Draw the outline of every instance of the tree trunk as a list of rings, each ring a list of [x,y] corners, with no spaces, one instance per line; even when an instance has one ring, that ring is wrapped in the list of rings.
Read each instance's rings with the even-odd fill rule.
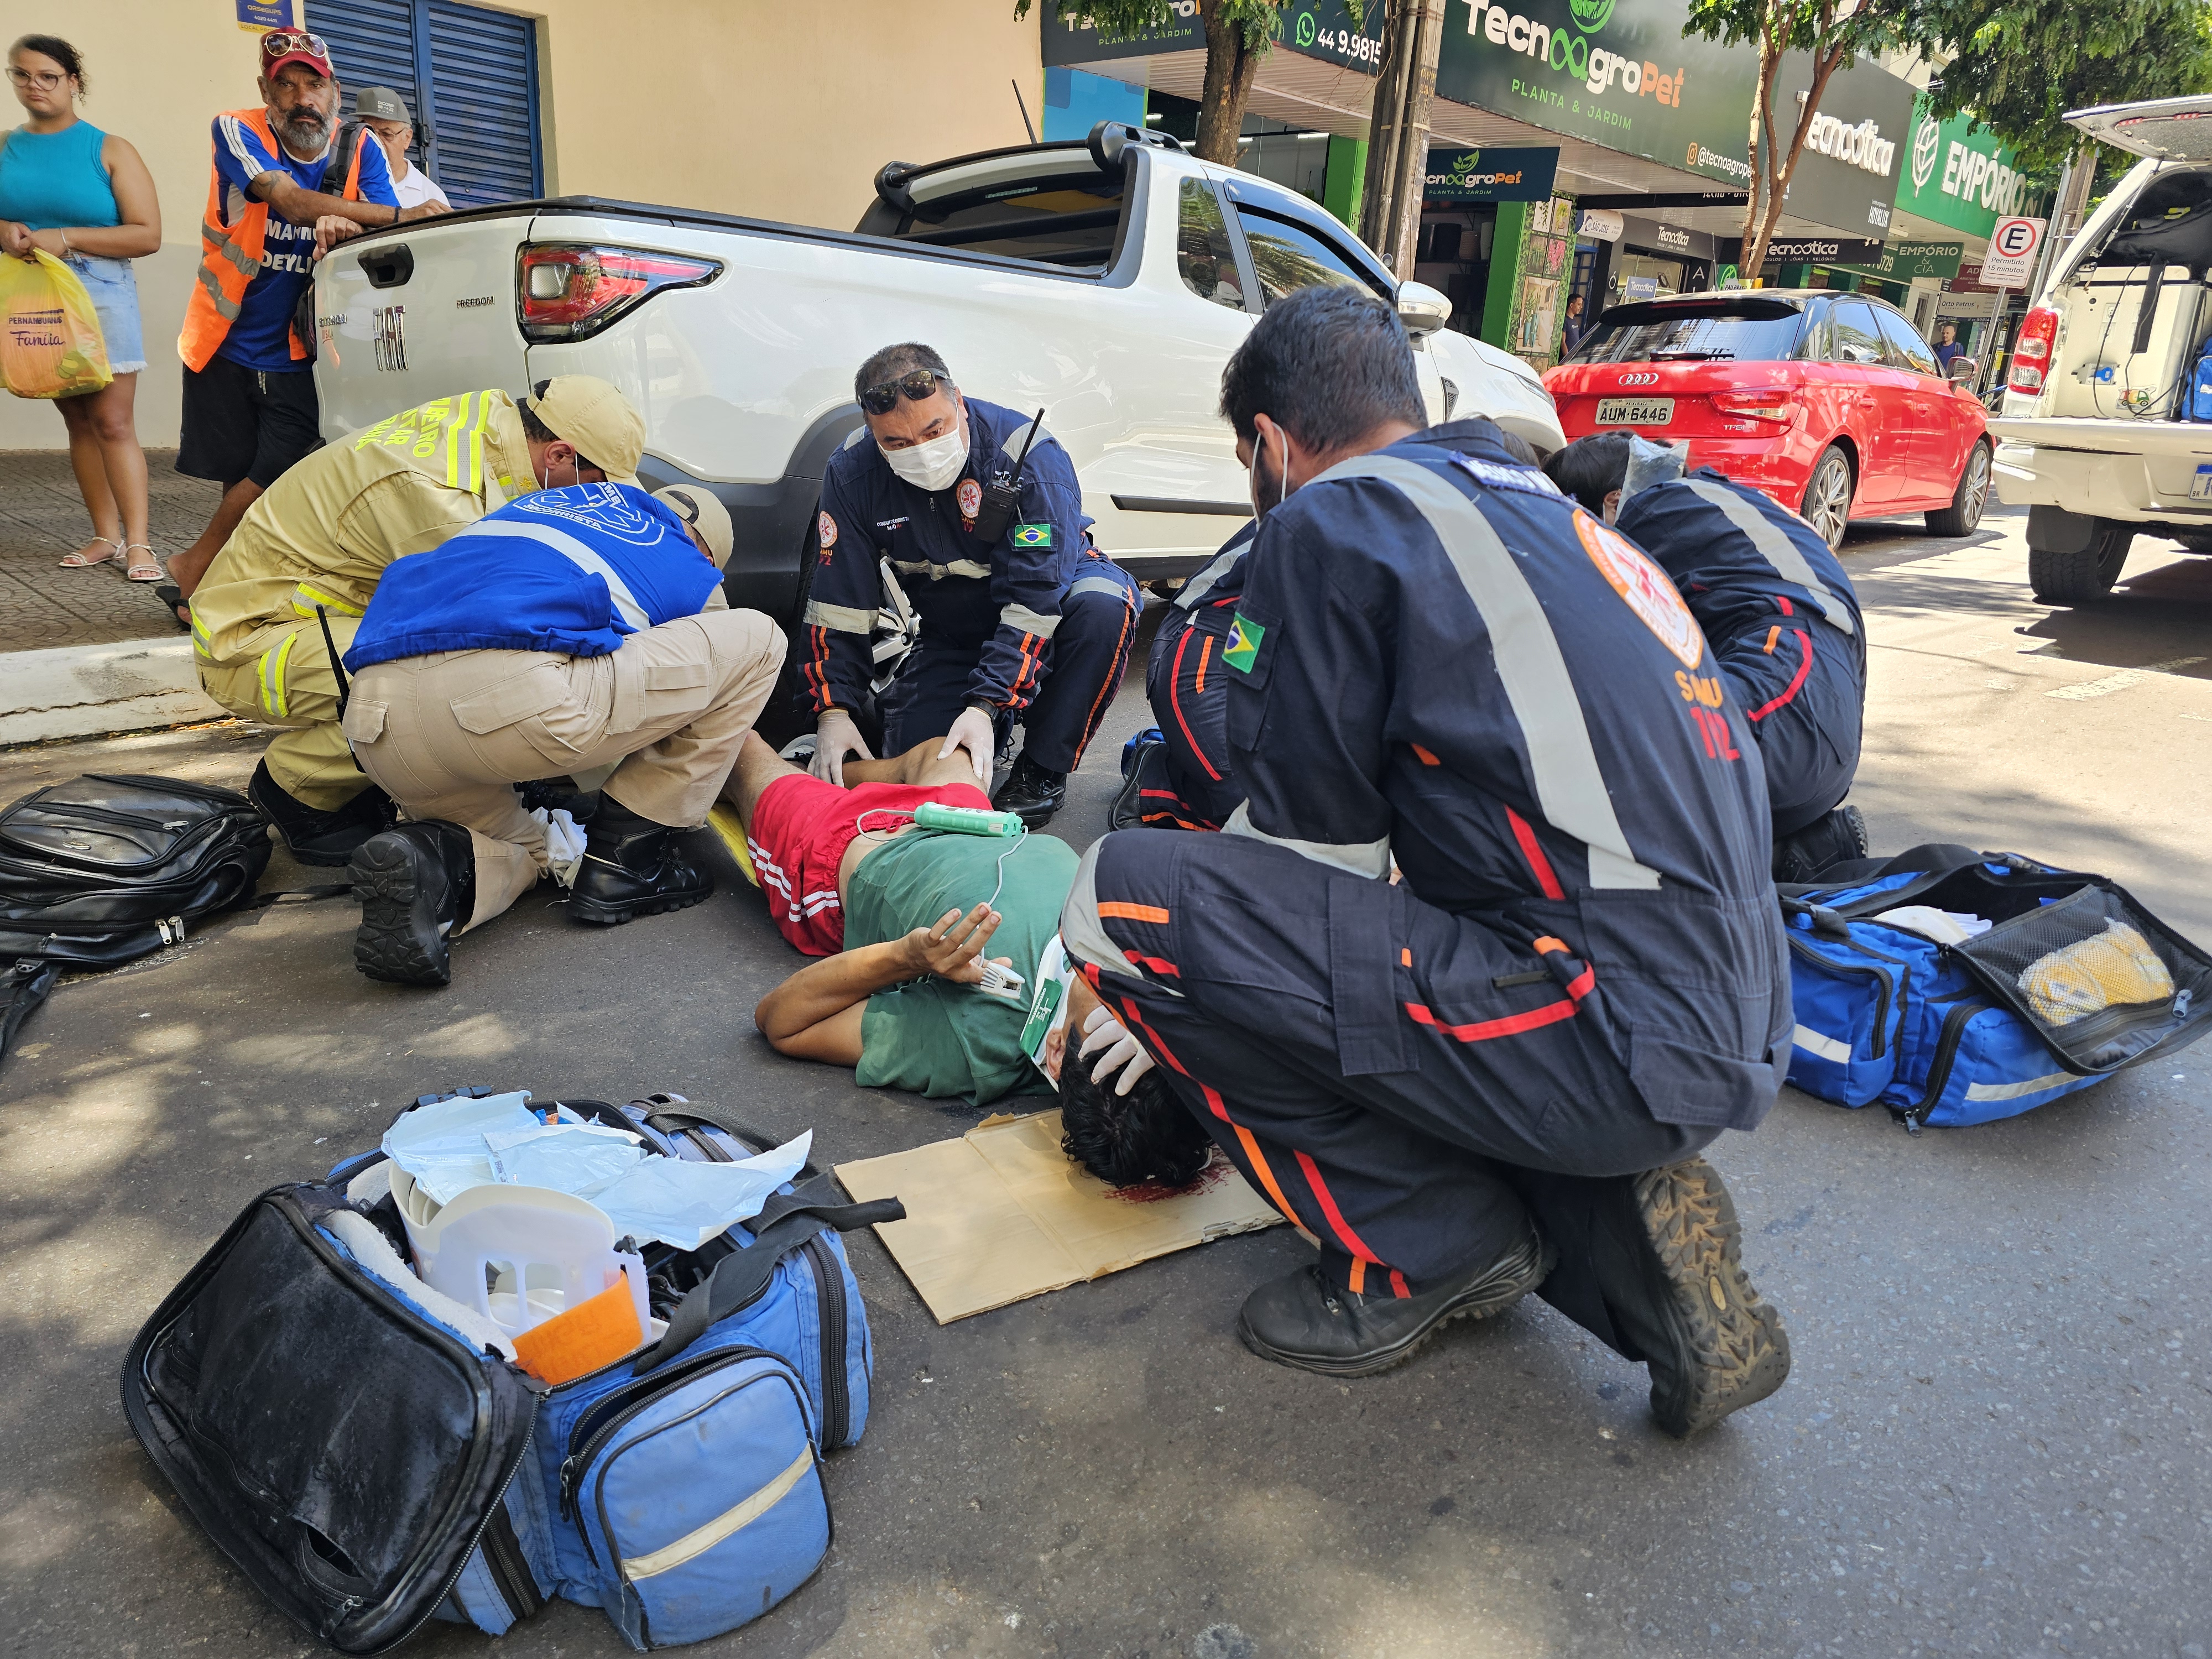
[[[1773,169],[1774,147],[1771,93],[1768,100],[1767,164],[1771,172],[1764,206],[1763,221],[1758,229],[1756,256],[1760,264],[1784,205],[1784,197],[1827,85],[1839,63],[1844,49],[1840,45],[1820,54],[1815,60],[1815,74],[1798,117],[1786,156],[1778,169]],[[1747,245],[1747,256],[1754,252]]]
[[[1369,247],[1380,252],[1389,246],[1394,215],[1391,185],[1397,173],[1396,161],[1406,101],[1405,91],[1413,58],[1421,0],[1388,0],[1381,64],[1370,110],[1370,143],[1364,173],[1358,234]]]
[[[1414,27],[1402,111],[1393,161],[1391,203],[1392,220],[1388,240],[1372,245],[1395,274],[1402,280],[1412,276],[1425,185],[1425,172],[1436,75],[1444,21],[1444,0],[1419,0],[1408,20]]]
[[[1248,47],[1242,27],[1223,16],[1221,8],[1211,0],[1201,0],[1202,21],[1206,44],[1206,60],[1194,153],[1202,160],[1234,168],[1239,159],[1239,140],[1245,108],[1262,52]]]

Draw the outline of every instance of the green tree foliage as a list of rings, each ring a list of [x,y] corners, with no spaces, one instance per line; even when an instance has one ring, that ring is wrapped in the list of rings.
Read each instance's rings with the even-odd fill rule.
[[[1932,105],[1939,118],[1967,111],[2014,149],[2025,169],[2056,168],[2081,140],[2060,118],[2068,110],[2212,90],[2212,12],[2199,0],[2067,0],[2065,4],[2009,3],[1992,8],[1985,0],[1940,0],[1934,9],[1939,30],[1955,44],[1956,55],[1943,67]]]
[[[1784,209],[1784,198],[1831,78],[1857,58],[1899,49],[1926,53],[1941,45],[1941,33],[1925,0],[1690,0],[1685,32],[1730,45],[1750,43],[1757,49],[1758,63],[1749,140],[1751,171],[1741,267],[1747,277],[1756,275]],[[1777,82],[1785,56],[1801,52],[1809,60],[1812,79],[1793,126],[1784,129],[1777,122]],[[1969,0],[1954,0],[1963,10]]]
[[[1233,168],[1238,162],[1238,143],[1246,106],[1257,70],[1279,32],[1285,0],[1198,0],[1207,58],[1194,150],[1202,159]],[[1171,0],[1054,0],[1057,19],[1087,21],[1106,36],[1127,39],[1164,29],[1176,19]],[[1364,0],[1346,0],[1346,9],[1356,27],[1364,19]],[[1032,0],[1016,0],[1015,17],[1027,16]]]

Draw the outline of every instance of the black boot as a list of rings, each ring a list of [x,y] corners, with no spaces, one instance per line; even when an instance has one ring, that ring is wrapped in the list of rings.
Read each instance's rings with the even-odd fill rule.
[[[1603,1296],[1615,1327],[1642,1355],[1652,1375],[1652,1420],[1674,1436],[1689,1436],[1774,1393],[1790,1376],[1790,1333],[1744,1273],[1736,1205],[1708,1160],[1694,1158],[1609,1182],[1610,1231],[1632,1246],[1608,1276]]]
[[[1010,775],[992,802],[1000,810],[1013,812],[1032,830],[1044,826],[1066,802],[1067,774],[1042,769],[1024,752],[1015,761]]]
[[[1553,1259],[1532,1228],[1526,1238],[1499,1257],[1461,1273],[1409,1297],[1341,1291],[1325,1282],[1317,1267],[1306,1267],[1261,1286],[1247,1298],[1238,1318],[1238,1334],[1249,1350],[1276,1363],[1333,1376],[1362,1376],[1384,1370],[1407,1359],[1437,1328],[1455,1317],[1487,1317],[1505,1310],[1542,1281]]]
[[[368,977],[395,983],[441,986],[450,982],[449,934],[465,924],[474,907],[475,876],[470,837],[466,830],[449,823],[432,821],[404,824],[374,836],[355,852],[348,866],[355,896],[363,908],[355,947],[356,965]]]
[[[572,919],[599,925],[618,925],[640,915],[676,910],[699,903],[714,890],[712,876],[694,867],[678,845],[678,830],[641,817],[604,792],[587,831],[587,848],[569,896],[568,908]]]
[[[1776,843],[1771,878],[1779,884],[1802,884],[1816,880],[1820,872],[1839,863],[1867,857],[1868,844],[1865,821],[1859,808],[1844,805],[1828,812],[1808,826]]]
[[[343,866],[363,843],[392,824],[397,814],[392,799],[378,787],[370,783],[352,800],[332,812],[309,807],[276,783],[264,758],[258,766],[246,790],[250,802],[277,831],[294,857],[305,865],[322,866]]]

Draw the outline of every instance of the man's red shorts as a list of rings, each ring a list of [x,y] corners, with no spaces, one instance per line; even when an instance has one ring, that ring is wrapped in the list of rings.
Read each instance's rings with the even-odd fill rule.
[[[989,811],[990,800],[977,787],[959,783],[921,787],[871,782],[844,789],[807,774],[782,775],[759,796],[747,836],[749,851],[775,926],[799,951],[814,956],[835,954],[843,946],[844,919],[836,879],[842,860],[864,819],[870,832],[899,828],[917,805],[929,801]]]

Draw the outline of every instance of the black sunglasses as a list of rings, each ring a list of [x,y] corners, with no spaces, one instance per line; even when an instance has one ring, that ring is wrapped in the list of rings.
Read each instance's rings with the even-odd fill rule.
[[[893,380],[884,381],[860,392],[860,401],[866,412],[879,416],[887,414],[894,409],[902,392],[910,401],[924,401],[934,394],[942,377],[931,371],[919,370]]]

